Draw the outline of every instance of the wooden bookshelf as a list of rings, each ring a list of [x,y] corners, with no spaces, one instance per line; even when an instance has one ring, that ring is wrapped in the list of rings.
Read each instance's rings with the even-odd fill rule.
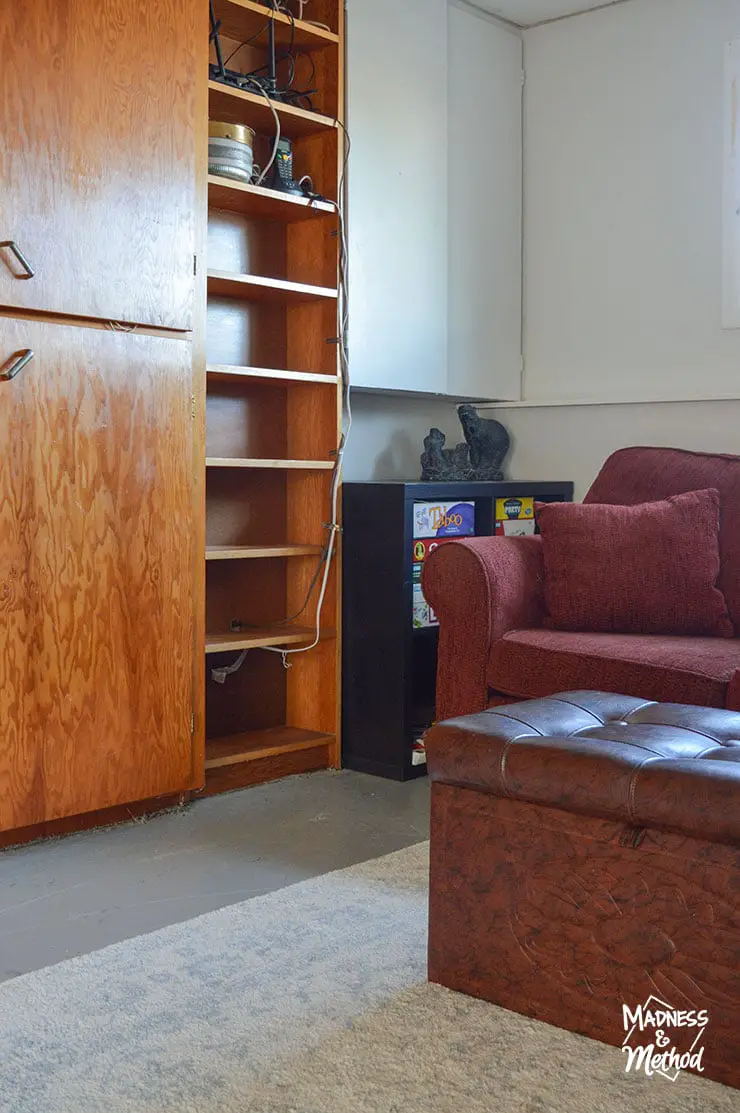
[[[310,16],[324,27],[274,13],[255,0],[214,0],[227,54],[245,42],[236,58],[239,69],[253,68],[266,62],[268,22],[272,17],[281,54],[292,44],[303,56],[303,89],[312,68],[313,108],[275,103],[282,134],[293,141],[294,176],[310,175],[317,191],[329,201],[309,202],[306,198],[207,174],[204,164],[201,191],[208,212],[207,261],[201,276],[206,318],[203,376],[205,415],[204,675],[205,681],[202,779],[207,795],[339,764],[339,555],[332,559],[318,643],[314,648],[318,587],[304,603],[326,552],[331,488],[341,431],[341,380],[337,346],[339,267],[338,217],[335,208],[343,159],[342,143],[344,16],[342,0],[311,0]],[[256,131],[255,159],[263,164],[275,135],[274,115],[264,96],[208,81],[207,98],[210,119],[246,123]],[[216,683],[211,670],[231,666],[246,651],[242,667]],[[280,650],[303,650],[289,657],[291,669],[284,669]]]

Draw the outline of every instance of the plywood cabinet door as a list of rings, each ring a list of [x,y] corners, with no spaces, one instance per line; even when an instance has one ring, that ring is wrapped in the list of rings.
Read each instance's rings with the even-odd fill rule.
[[[195,97],[198,37],[207,43],[206,3],[183,0],[26,0],[0,3],[0,243],[15,242],[23,259],[9,246],[0,247],[0,305],[183,329],[191,328],[194,260]]]
[[[13,379],[0,379],[0,831],[185,789],[191,785],[191,746],[193,610],[191,349],[187,341],[0,318],[0,376],[12,373],[14,362],[31,350],[34,354]]]

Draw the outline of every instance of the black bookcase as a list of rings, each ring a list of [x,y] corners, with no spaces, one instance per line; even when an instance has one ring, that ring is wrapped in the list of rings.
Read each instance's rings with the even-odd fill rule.
[[[573,501],[573,483],[548,481],[485,483],[345,483],[343,487],[343,589],[342,749],[343,767],[403,781],[426,773],[425,764],[413,765],[413,745],[434,720],[438,627],[413,628],[414,504],[418,502],[475,502],[475,536],[491,536],[495,531],[496,499],[534,499],[547,502]]]

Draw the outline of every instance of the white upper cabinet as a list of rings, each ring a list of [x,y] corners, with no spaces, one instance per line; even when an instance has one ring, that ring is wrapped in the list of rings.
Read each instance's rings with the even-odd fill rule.
[[[467,5],[448,0],[348,0],[347,45],[348,127],[352,142],[348,181],[348,221],[350,272],[350,354],[352,381],[356,387],[483,398],[518,398],[520,381],[521,305],[522,42],[519,36]]]
[[[449,9],[449,86],[448,109],[449,153],[449,346],[448,393],[509,401],[520,399],[522,359],[522,137],[523,46],[520,35],[462,3],[452,0]]]
[[[447,389],[447,0],[348,0],[347,31],[347,77],[348,127],[352,144],[349,169],[350,353],[352,382],[357,386],[383,389],[445,393]]]

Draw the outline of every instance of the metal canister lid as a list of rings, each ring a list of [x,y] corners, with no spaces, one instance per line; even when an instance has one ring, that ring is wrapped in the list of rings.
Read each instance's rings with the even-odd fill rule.
[[[255,134],[255,132],[247,125],[215,121],[209,121],[209,127],[208,131],[209,137],[226,138],[252,148]]]

